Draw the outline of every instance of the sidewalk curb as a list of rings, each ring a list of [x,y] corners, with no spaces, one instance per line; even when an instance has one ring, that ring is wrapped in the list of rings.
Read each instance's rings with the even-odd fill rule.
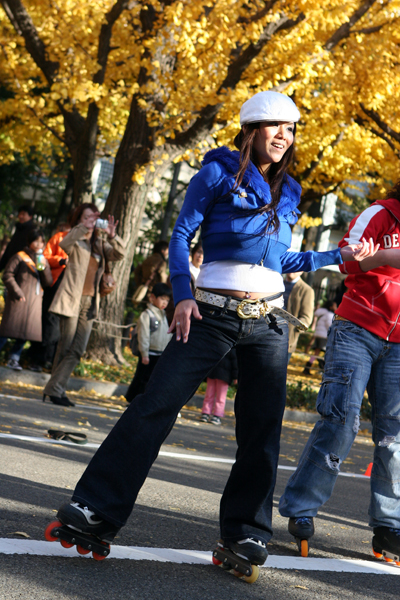
[[[109,382],[99,381],[73,377],[70,377],[67,385],[67,391],[79,391],[83,389],[89,391],[93,391],[108,396],[119,396],[124,395],[128,388],[128,385]],[[27,370],[17,371],[4,367],[0,367],[0,382],[8,381],[12,383],[21,383],[39,386],[44,388],[50,378],[50,374],[46,373],[39,373]]]
[[[128,385],[73,377],[69,378],[67,386],[67,391],[78,391],[82,390],[91,391],[107,396],[112,396],[117,397],[124,396],[128,388]],[[21,383],[43,387],[43,389],[50,377],[48,373],[38,373],[27,370],[17,371],[4,367],[0,367],[0,382]],[[315,423],[320,419],[320,415],[316,412],[310,412],[286,408],[284,414],[284,421],[308,423]],[[205,397],[199,394],[196,394],[187,402],[186,407],[193,407],[201,409]],[[360,430],[367,430],[372,433],[372,424],[368,421],[360,421]],[[234,400],[227,399],[226,404],[227,412],[234,412]]]

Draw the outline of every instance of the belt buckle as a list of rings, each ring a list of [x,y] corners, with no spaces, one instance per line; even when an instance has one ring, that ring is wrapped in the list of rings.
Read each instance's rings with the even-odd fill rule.
[[[264,310],[265,310],[263,305],[268,303],[262,303],[257,299],[244,299],[238,305],[236,311],[238,315],[241,319],[250,319],[252,318],[259,319],[261,315],[264,315]],[[252,310],[253,305],[258,310],[258,314],[253,314],[256,312]]]

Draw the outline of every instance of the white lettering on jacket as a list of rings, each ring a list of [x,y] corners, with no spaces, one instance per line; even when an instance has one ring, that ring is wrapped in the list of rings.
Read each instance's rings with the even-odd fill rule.
[[[392,246],[392,241],[391,236],[386,234],[386,235],[383,236],[384,246],[385,249],[391,248]]]

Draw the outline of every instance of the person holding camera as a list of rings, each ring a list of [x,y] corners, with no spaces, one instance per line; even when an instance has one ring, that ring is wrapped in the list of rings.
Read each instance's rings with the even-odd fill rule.
[[[123,240],[116,235],[117,223],[111,215],[107,221],[98,220],[100,214],[95,204],[85,203],[76,208],[71,218],[71,230],[60,242],[60,247],[69,255],[63,278],[49,310],[60,316],[60,335],[54,360],[50,379],[44,389],[43,402],[47,397],[55,404],[66,406],[73,406],[72,402],[66,397],[65,392],[68,380],[73,370],[78,363],[87,346],[93,323],[98,314],[100,299],[100,283],[108,261],[118,261],[123,259],[125,250]],[[101,228],[107,236],[106,241],[98,235]]]

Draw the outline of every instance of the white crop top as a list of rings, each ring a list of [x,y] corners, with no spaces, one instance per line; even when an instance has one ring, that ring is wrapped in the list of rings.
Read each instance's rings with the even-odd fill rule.
[[[265,293],[265,297],[271,296],[284,291],[284,282],[281,274],[275,271],[262,266],[244,262],[233,261],[215,261],[201,265],[200,269],[200,273],[196,281],[196,287],[208,289],[226,289],[250,292],[256,292]],[[283,307],[283,296],[270,302],[273,306]]]

